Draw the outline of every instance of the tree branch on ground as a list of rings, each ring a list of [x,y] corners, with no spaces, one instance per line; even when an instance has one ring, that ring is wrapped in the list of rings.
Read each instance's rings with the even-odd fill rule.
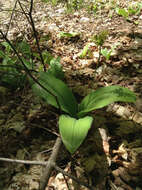
[[[62,141],[60,137],[59,136],[56,140],[55,144],[54,145],[52,153],[47,163],[42,175],[40,179],[40,185],[39,190],[45,190],[47,184],[52,171],[54,167],[53,168],[53,164],[50,163],[55,163],[59,152],[60,146],[61,148]]]
[[[33,0],[31,0],[30,7],[29,16],[31,25],[33,32],[36,42],[37,48],[41,61],[42,64],[45,72],[46,72],[46,68],[43,57],[41,51],[38,38],[38,34],[35,27],[34,21],[32,16],[33,4]]]
[[[52,165],[53,168],[58,172],[63,174],[63,175],[68,177],[75,181],[82,186],[86,187],[90,190],[97,190],[95,189],[93,188],[95,187],[92,187],[81,181],[74,176],[70,174],[69,173],[64,171],[64,170],[57,166],[55,162],[50,161],[50,164],[49,161],[43,162],[45,161],[36,161],[24,160],[20,160],[14,159],[4,158],[0,157],[0,161],[15,163],[19,164],[34,165],[39,165],[46,166],[47,164],[47,163],[51,165]]]

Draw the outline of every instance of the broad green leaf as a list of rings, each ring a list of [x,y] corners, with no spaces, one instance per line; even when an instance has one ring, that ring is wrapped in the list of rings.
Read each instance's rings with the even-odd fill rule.
[[[82,59],[86,57],[90,49],[89,50],[90,44],[87,44],[83,49],[79,57]]]
[[[112,50],[109,50],[106,48],[102,49],[101,50],[101,54],[107,59],[105,60],[109,60],[112,52]]]
[[[116,9],[116,13],[119,15],[125,17],[123,18],[128,18],[129,14],[127,10],[123,8],[118,8],[118,6]]]
[[[68,151],[72,154],[77,150],[82,143],[85,138],[87,135],[88,131],[90,128],[93,121],[93,118],[88,116],[85,117],[77,120],[77,119],[71,117],[66,115],[61,115],[59,118],[59,129],[61,136],[63,142]]]
[[[38,80],[41,84],[57,97],[59,103],[62,110],[68,113],[72,116],[76,116],[77,111],[78,107],[76,100],[72,92],[67,86],[64,82],[59,79],[55,78],[52,74],[44,72],[40,72],[40,76]],[[49,104],[56,107],[57,108],[59,108],[58,104],[57,103],[56,98],[46,91],[41,87],[37,84],[34,84],[32,87],[35,93],[42,98]]]
[[[84,98],[79,106],[79,111],[78,116],[81,117],[85,115],[87,113],[95,109],[101,108],[110,104],[117,101],[126,102],[135,102],[136,100],[136,96],[133,92],[126,88],[115,85],[111,86],[103,87],[97,90],[92,92],[89,94]]]
[[[67,33],[69,32],[60,32],[59,35],[60,38],[65,38],[63,37],[72,38],[80,35],[78,34],[80,33],[73,32]]]

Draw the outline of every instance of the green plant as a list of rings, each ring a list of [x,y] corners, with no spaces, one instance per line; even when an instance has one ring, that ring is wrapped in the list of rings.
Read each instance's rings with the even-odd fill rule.
[[[142,3],[137,3],[133,4],[128,7],[128,11],[129,15],[136,15],[140,14],[140,12],[142,8]]]
[[[47,72],[51,74],[57,78],[63,80],[64,78],[64,73],[62,69],[62,65],[60,63],[60,57],[55,58],[51,59],[50,64],[49,62],[49,67]]]
[[[35,83],[33,84],[32,88],[35,93],[49,104],[56,107],[56,108],[60,108],[61,110],[70,115],[64,115],[64,114],[59,117],[59,129],[61,136],[63,142],[68,151],[72,154],[74,153],[81,144],[87,135],[88,131],[89,130],[91,126],[93,121],[93,117],[87,116],[85,115],[89,112],[95,110],[93,109],[98,109],[108,105],[109,104],[117,101],[126,102],[135,102],[136,98],[135,94],[128,89],[126,88],[115,85],[113,86],[103,87],[95,91],[93,91],[85,97],[84,98],[79,105],[78,105],[76,100],[72,92],[67,86],[64,82],[59,79],[58,79],[51,74],[47,72],[41,72],[40,71],[38,80],[48,91],[48,92],[42,88],[39,84]],[[52,94],[48,93],[51,92]]]
[[[106,48],[102,49],[101,50],[101,54],[105,57],[107,61],[109,60],[112,52],[112,50],[109,50]]]
[[[83,59],[84,58],[86,57],[91,58],[92,57],[92,53],[90,49],[90,44],[86,44],[88,45],[85,45],[82,51],[79,56],[79,58]]]
[[[98,34],[96,34],[92,37],[92,41],[94,41],[98,47],[99,51],[98,64],[99,66],[101,54],[101,50],[104,43],[108,36],[108,31],[106,30],[104,30]]]
[[[18,59],[14,54],[12,50],[10,45],[6,42],[2,42],[0,45],[0,57],[1,61],[0,70],[0,85],[4,86],[13,90],[19,88],[23,87],[25,82],[26,82],[26,73],[22,71],[24,71],[24,67],[18,64]],[[22,59],[29,69],[31,65],[31,64],[28,63],[30,62],[25,59],[29,59],[30,61],[30,51],[29,46],[24,42],[23,42],[14,45],[18,48],[17,49],[22,56]],[[24,57],[23,55],[24,53]]]
[[[13,52],[10,45],[6,42],[2,42],[0,45],[0,57],[1,61],[0,68],[0,85],[7,87],[14,90],[15,89],[23,87],[26,81],[27,75],[24,68],[20,63],[19,65],[19,61],[17,57]],[[26,66],[29,70],[30,71],[43,71],[43,66],[40,62],[40,57],[38,53],[36,52],[32,52],[30,47],[28,43],[26,41],[22,41],[20,42],[15,42],[15,47],[18,52],[20,55],[22,60]],[[62,65],[60,63],[60,57],[55,58],[46,50],[42,52],[43,59],[45,64],[48,65],[47,68],[47,72],[53,75],[57,78],[62,79],[64,78],[64,73],[62,69]],[[36,59],[36,63],[35,65],[35,61]]]
[[[117,7],[116,9],[115,9],[117,14],[125,18],[126,19],[128,19],[129,13],[127,9]]]
[[[42,52],[42,57],[43,55],[44,62],[47,66],[48,70],[47,68],[47,72],[51,74],[57,78],[62,79],[60,80],[64,79],[64,73],[62,69],[62,65],[60,63],[60,57],[54,58],[51,54],[51,53],[45,50],[45,51]],[[40,71],[43,71],[43,67],[44,66],[40,65],[41,69],[40,67]],[[39,59],[39,55],[37,54],[36,55]]]
[[[59,38],[72,38],[79,37],[81,35],[79,33],[73,32],[60,32],[59,34]]]
[[[129,20],[129,16],[133,15],[137,15],[140,14],[142,7],[142,3],[134,3],[136,4],[129,5],[128,8],[122,8],[116,7],[116,9],[115,9],[117,14],[123,17],[127,20]]]
[[[107,30],[103,30],[103,31],[99,33],[94,35],[92,38],[92,39],[98,46],[102,46],[107,38],[108,36],[108,31]]]
[[[84,0],[71,0],[70,2],[70,6],[75,10],[77,10],[83,7]]]

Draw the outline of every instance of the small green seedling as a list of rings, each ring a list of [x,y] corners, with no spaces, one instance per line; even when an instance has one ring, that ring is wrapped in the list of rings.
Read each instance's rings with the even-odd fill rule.
[[[49,65],[51,60],[54,58],[53,55],[48,51],[46,50],[42,52],[42,56],[44,61],[44,63]],[[39,54],[38,55],[37,52],[35,56],[40,59]]]
[[[115,10],[117,14],[123,17],[127,20],[129,20],[129,16],[133,15],[137,15],[140,14],[142,7],[142,3],[136,3],[134,4],[128,6],[130,7],[126,8],[121,8],[117,7]]]
[[[38,83],[33,84],[32,88],[35,93],[49,104],[56,107],[61,109],[65,113],[59,117],[59,131],[63,142],[68,151],[72,154],[77,150],[87,136],[88,131],[91,127],[93,121],[93,117],[87,115],[87,113],[92,111],[96,109],[102,108],[114,102],[119,102],[117,101],[126,102],[136,102],[136,96],[133,92],[126,88],[117,85],[104,87],[100,88],[95,91],[93,91],[84,98],[79,105],[78,105],[76,100],[72,92],[63,81],[57,78],[51,74],[47,72],[40,72],[38,80],[40,84],[42,84],[48,91],[48,92],[43,89]]]
[[[102,46],[103,45],[108,36],[108,31],[106,30],[104,30],[98,34],[95,34],[92,38],[92,40],[97,44],[95,45]]]
[[[83,49],[79,56],[79,58],[83,59],[84,58],[86,57],[91,58],[92,57],[92,53],[90,49],[90,44],[87,44]]]
[[[129,15],[136,15],[140,14],[142,7],[142,3],[136,3],[134,4],[133,4],[128,7],[128,11]]]
[[[115,9],[117,14],[125,18],[126,19],[128,19],[129,15],[129,13],[127,9],[117,7],[116,9]]]
[[[79,33],[73,32],[60,32],[59,34],[59,38],[72,38],[79,37],[81,35]]]
[[[101,50],[101,54],[105,57],[107,61],[109,60],[112,52],[112,50],[109,50],[106,48],[102,49]]]
[[[64,73],[62,69],[62,64],[61,66],[60,59],[62,58],[58,57],[56,58],[52,58],[49,64],[49,69],[46,71],[51,74],[57,78],[63,80],[64,78]]]
[[[99,48],[99,53],[98,62],[98,66],[100,62],[101,52],[101,50],[104,43],[108,36],[108,31],[106,30],[104,30],[98,34],[94,35],[92,38],[92,39],[96,44]]]

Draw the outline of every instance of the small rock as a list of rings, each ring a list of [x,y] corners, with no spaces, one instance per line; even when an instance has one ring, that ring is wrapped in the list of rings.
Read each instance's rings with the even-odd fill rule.
[[[90,19],[86,17],[82,17],[80,20],[81,23],[86,23],[90,21]]]
[[[51,23],[48,27],[48,30],[51,32],[59,30],[58,29],[57,25],[54,23],[52,25]]]
[[[64,10],[66,9],[62,8],[55,11],[55,12],[59,14],[62,14],[66,11]]]
[[[142,15],[138,18],[142,20]]]

